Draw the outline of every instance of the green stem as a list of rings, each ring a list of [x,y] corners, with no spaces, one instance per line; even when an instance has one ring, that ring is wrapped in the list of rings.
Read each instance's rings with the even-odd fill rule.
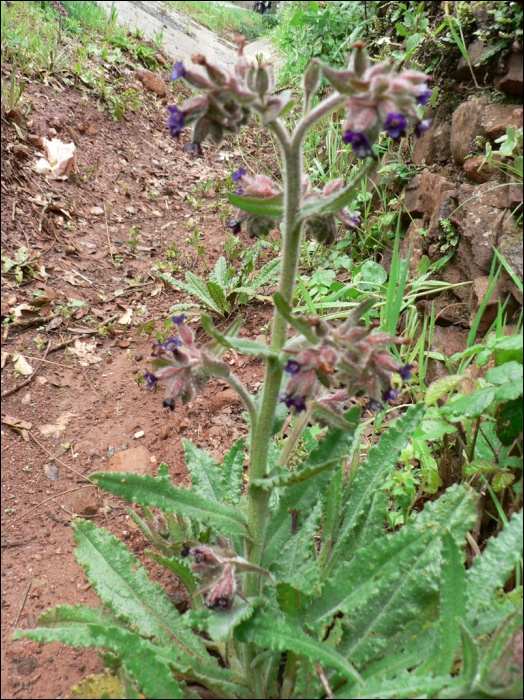
[[[294,452],[299,439],[311,416],[313,411],[310,408],[309,410],[300,414],[295,421],[293,428],[283,448],[276,466],[279,467],[284,467]]]

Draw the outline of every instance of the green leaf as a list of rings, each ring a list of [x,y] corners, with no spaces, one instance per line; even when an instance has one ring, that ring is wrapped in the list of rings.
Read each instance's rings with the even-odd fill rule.
[[[202,314],[201,321],[203,327],[206,332],[225,347],[237,350],[245,355],[250,355],[256,357],[262,357],[265,359],[276,359],[277,355],[273,352],[264,343],[237,338],[232,336],[228,337],[224,336],[217,331],[212,320],[208,315]]]
[[[327,578],[335,568],[345,560],[349,541],[359,521],[364,517],[374,492],[379,489],[387,475],[396,467],[400,454],[400,450],[404,448],[422,419],[426,409],[423,402],[409,408],[401,419],[392,427],[382,434],[377,445],[369,449],[368,458],[360,467],[351,489],[351,495],[337,539],[323,572],[323,578]]]
[[[221,485],[221,473],[220,468],[216,460],[206,451],[198,448],[187,439],[183,438],[182,443],[184,447],[186,463],[191,475],[191,480],[194,491],[204,497],[219,503],[223,498],[223,491]]]
[[[380,286],[386,282],[387,278],[387,274],[384,268],[380,265],[371,260],[368,260],[362,264],[359,270],[363,281],[375,284],[375,285]]]
[[[209,521],[222,531],[224,535],[237,534],[246,536],[246,516],[236,507],[215,502],[199,495],[192,490],[181,487],[175,487],[166,482],[165,478],[160,478],[149,475],[141,475],[111,472],[110,473],[98,472],[90,476],[91,480],[101,488],[122,498],[147,506],[154,506],[166,512],[173,512],[197,519],[204,523]]]
[[[453,415],[471,417],[479,417],[484,411],[490,407],[496,395],[496,387],[488,387],[479,389],[468,395],[460,397],[459,399],[441,408],[440,412],[445,415]]]
[[[270,283],[274,278],[277,272],[280,265],[281,259],[279,258],[275,258],[264,265],[255,278],[252,283],[251,286],[255,291],[266,285]]]
[[[182,620],[183,624],[187,626],[202,632],[207,632],[214,641],[225,642],[230,640],[236,627],[250,619],[257,607],[265,604],[265,599],[260,597],[249,598],[247,603],[236,596],[232,609],[228,611],[213,611],[209,610],[189,611],[183,616]]]
[[[283,219],[283,195],[277,195],[273,197],[262,199],[249,198],[244,196],[240,196],[229,192],[227,196],[231,204],[246,212],[254,214],[258,216],[265,216],[274,219]]]
[[[506,446],[510,446],[523,430],[523,404],[521,399],[516,399],[505,404],[501,409],[499,417],[497,421],[497,435],[500,441]]]
[[[104,604],[121,620],[133,625],[133,629],[142,636],[161,644],[168,644],[174,641],[187,653],[193,656],[206,652],[203,644],[193,636],[186,634],[179,624],[180,614],[168,599],[160,585],[149,581],[148,572],[129,551],[125,545],[104,529],[98,529],[92,522],[78,519],[72,521],[73,536],[77,547],[75,554],[76,558],[83,568],[94,589]]]
[[[380,679],[368,681],[363,689],[358,695],[359,700],[386,700],[390,698],[404,698],[439,697],[438,692],[445,688],[459,686],[458,682],[451,676],[440,676],[433,678],[403,671],[393,679],[389,680]],[[333,696],[344,699],[352,697],[350,693],[355,691],[344,687]],[[460,694],[455,697],[462,697]]]
[[[227,261],[222,255],[218,260],[213,270],[209,275],[209,280],[219,286],[224,293],[225,293],[229,283],[229,280],[227,272]]]
[[[388,630],[392,634],[400,628],[401,620],[407,619],[422,602],[416,598],[425,590],[427,594],[435,591],[440,572],[441,531],[446,528],[453,532],[453,536],[459,538],[475,520],[474,491],[462,486],[453,486],[438,501],[426,504],[424,510],[400,530],[382,538],[365,549],[359,549],[350,561],[341,565],[336,572],[324,585],[322,598],[315,601],[303,612],[304,619],[312,629],[321,629],[329,625],[334,615],[339,611],[357,618],[360,624],[369,625],[370,630],[376,626],[377,640],[380,631]],[[358,647],[366,638],[358,638],[358,625],[351,643]]]
[[[424,33],[415,33],[407,40],[406,45],[406,56],[410,55],[424,37]]]
[[[224,493],[224,500],[231,503],[238,503],[241,495],[243,474],[243,465],[245,457],[245,443],[244,438],[239,438],[224,457],[222,465],[222,478],[221,487]]]
[[[187,589],[191,596],[192,596],[198,587],[196,579],[190,565],[183,560],[173,556],[169,557],[160,555],[150,550],[145,550],[146,554],[166,568],[172,571],[180,580]]]
[[[471,634],[463,622],[459,622],[462,641],[462,667],[460,675],[460,680],[467,683],[472,683],[477,676],[480,658],[479,651]]]
[[[440,646],[438,654],[438,668],[437,672],[443,675],[451,672],[453,661],[460,642],[461,633],[458,622],[464,619],[466,611],[465,572],[462,555],[454,539],[448,532],[443,535],[443,545],[442,554],[443,558],[440,597]]]
[[[293,327],[301,334],[311,342],[316,345],[318,343],[318,339],[313,331],[305,321],[292,315],[292,309],[279,292],[274,293],[274,303],[278,310],[287,321]]]
[[[177,285],[197,297],[202,302],[222,316],[224,315],[223,309],[214,299],[203,281],[193,273],[188,271],[185,276],[186,280],[186,285],[182,286],[180,282],[177,282]]]
[[[424,419],[421,423],[413,435],[413,439],[422,439],[428,441],[435,441],[441,439],[444,435],[456,433],[457,429],[455,426],[450,425],[442,419]]]
[[[462,381],[464,375],[453,375],[451,376],[442,378],[431,383],[426,391],[424,399],[427,406],[429,406],[434,403],[452,390]]]
[[[74,627],[79,623],[94,623],[108,626],[113,625],[125,629],[125,623],[121,621],[104,606],[98,606],[93,608],[81,605],[72,606],[66,605],[61,605],[48,610],[38,617],[38,627],[65,627],[69,626]]]
[[[221,310],[221,316],[230,311],[229,305],[226,301],[226,298],[224,292],[221,287],[217,284],[209,280],[206,284],[209,294],[215,303]]]
[[[400,23],[396,23],[395,26],[398,34],[402,36],[408,36],[408,31],[404,26],[404,25]]]
[[[501,385],[508,382],[518,381],[522,382],[523,376],[523,365],[514,361],[512,361],[491,369],[486,374],[486,381],[497,385]]]
[[[294,471],[289,471],[285,469],[279,469],[277,474],[273,476],[269,475],[268,477],[261,479],[253,479],[250,483],[251,486],[267,490],[271,490],[276,487],[285,487],[305,481],[314,477],[324,471],[332,469],[338,463],[339,459],[335,459],[328,462],[317,465],[304,466]]]
[[[286,615],[282,614],[276,618],[265,613],[259,609],[251,619],[235,629],[235,637],[238,641],[251,642],[262,648],[268,648],[281,652],[290,651],[305,656],[313,663],[318,662],[324,668],[332,668],[338,671],[343,677],[363,683],[361,677],[349,662],[329,646],[308,636],[295,620]]]
[[[505,585],[516,563],[522,555],[523,543],[523,512],[513,513],[509,523],[505,525],[501,533],[495,538],[491,537],[481,557],[477,557],[466,574],[468,619],[473,623],[477,616],[482,614],[482,610],[489,609],[493,603],[497,590]]]
[[[314,595],[313,585],[318,582],[319,571],[316,559],[314,537],[317,533],[320,519],[320,502],[315,507],[298,532],[291,536],[284,546],[280,556],[273,564],[271,570],[278,582],[284,582],[307,595]]]
[[[130,631],[113,626],[107,626],[92,623],[70,627],[49,629],[45,628],[20,631],[16,636],[24,636],[39,642],[49,642],[60,641],[68,645],[99,648],[105,648],[116,654],[134,678],[146,697],[151,698],[184,698],[184,693],[174,677],[167,660],[163,654],[159,653],[160,648]]]

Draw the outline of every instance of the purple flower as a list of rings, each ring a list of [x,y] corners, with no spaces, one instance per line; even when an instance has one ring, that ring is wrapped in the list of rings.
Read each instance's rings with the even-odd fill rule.
[[[231,229],[233,234],[235,235],[239,235],[241,231],[241,224],[234,219],[230,219],[227,223],[227,227]]]
[[[432,121],[430,119],[426,119],[419,122],[415,125],[414,130],[414,134],[416,138],[419,138],[424,132],[428,130],[431,126]]]
[[[157,381],[155,375],[149,372],[145,372],[147,373],[144,373],[143,377],[146,383],[146,387],[149,389],[153,387],[156,381]]]
[[[246,170],[242,167],[239,168],[239,169],[232,174],[232,181],[235,182],[239,182],[246,174]]]
[[[342,139],[344,143],[351,145],[353,150],[358,158],[374,157],[371,147],[365,135],[359,132],[354,132],[350,130],[347,130]]]
[[[233,189],[232,193],[238,196],[240,196],[244,194],[245,190],[242,188],[238,188],[234,190]]]
[[[384,123],[384,128],[395,141],[406,135],[407,121],[403,114],[399,113],[390,113],[387,117]]]
[[[293,408],[297,414],[307,409],[304,397],[299,395],[295,396],[291,396],[285,393],[278,394],[278,402],[285,403],[289,409]]]
[[[346,223],[346,228],[350,228],[348,229],[354,228],[360,226],[361,222],[360,217],[357,212],[349,212],[348,220],[349,218],[349,220],[347,224]]]
[[[183,64],[181,61],[177,61],[174,65],[173,71],[170,75],[170,81],[174,81],[184,76],[186,72]]]
[[[168,106],[169,117],[166,123],[169,128],[171,135],[175,138],[179,138],[179,136],[183,127],[185,117],[185,113],[177,108],[176,106]]]
[[[394,401],[397,399],[400,392],[399,390],[391,389],[387,391],[382,392],[382,401],[385,403],[392,401]]]
[[[285,372],[289,373],[293,377],[297,375],[300,372],[301,368],[301,364],[295,360],[289,360],[286,365],[284,369]]]
[[[183,149],[184,152],[196,152],[199,156],[203,157],[203,151],[199,142],[193,142],[185,145]]]
[[[420,104],[426,106],[429,100],[432,95],[432,91],[426,86],[421,87],[418,95],[416,98],[416,104]]]
[[[173,316],[171,319],[173,323],[178,325],[184,322],[186,316],[183,312],[180,316]],[[178,338],[176,343],[178,346],[179,340],[179,339]],[[172,338],[168,339],[171,340],[171,339]]]
[[[415,367],[412,365],[407,365],[399,369],[399,373],[403,381],[407,381],[411,379],[412,377],[411,370]]]

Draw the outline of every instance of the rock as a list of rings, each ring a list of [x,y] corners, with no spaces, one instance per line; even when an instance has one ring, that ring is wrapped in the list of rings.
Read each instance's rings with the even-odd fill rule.
[[[523,190],[521,185],[514,183],[510,183],[508,189],[508,205],[513,212],[519,205],[522,209],[523,199]]]
[[[508,295],[503,289],[499,281],[497,281],[484,309],[478,328],[478,334],[485,334],[496,319],[498,314],[499,304],[504,304]],[[473,284],[471,290],[470,302],[471,324],[475,321],[481,306],[485,299],[490,285],[490,276],[484,276],[476,279]],[[511,296],[506,306],[506,310],[507,318],[511,318],[517,307],[515,300]]]
[[[129,448],[126,450],[115,454],[109,461],[107,467],[107,471],[112,472],[127,472],[142,475],[140,474],[152,473],[151,468],[151,455],[145,447],[139,446],[140,447]]]
[[[58,118],[54,117],[47,121],[47,123],[50,127],[55,128],[57,132],[61,131],[62,127],[62,123],[61,122]]]
[[[69,511],[78,515],[96,515],[101,504],[101,492],[93,485],[65,495],[64,500],[64,505]]]
[[[411,246],[411,251],[409,259],[409,270],[411,275],[415,276],[419,264],[423,256],[426,245],[423,237],[420,232],[423,228],[423,219],[416,219],[411,222],[399,252],[399,258],[406,260]]]
[[[513,105],[490,104],[486,107],[482,123],[487,138],[493,141],[506,134],[507,130],[510,125],[522,127],[523,123],[523,112],[522,108],[517,108]]]
[[[165,58],[162,54],[158,53],[154,55],[154,58],[161,64],[159,65],[166,66],[167,64],[167,62]]]
[[[504,92],[522,95],[523,93],[523,57],[522,53],[519,54],[513,53],[506,67],[505,74],[502,76],[495,79],[494,85],[497,90]]]
[[[488,11],[491,9],[496,9],[497,3],[495,2],[475,2],[471,4],[471,11],[475,19],[478,28],[481,29],[489,27],[493,24],[492,14]]]
[[[100,207],[96,206],[90,209],[90,214],[94,216],[100,216],[104,215],[104,209]]]
[[[210,410],[212,414],[219,411],[226,406],[236,403],[240,400],[237,395],[232,389],[227,389],[217,394],[211,399],[210,404]]]
[[[453,158],[456,162],[462,165],[472,150],[474,138],[479,135],[484,135],[484,130],[482,123],[485,109],[488,104],[488,97],[484,97],[462,103],[453,113],[450,140],[450,147]]]
[[[409,217],[409,219],[422,218],[424,211],[424,206],[420,194],[421,174],[417,174],[405,188],[404,210]]]
[[[515,238],[514,231],[510,231],[499,239],[498,248],[515,275],[516,275],[522,284],[523,281],[523,237]],[[503,291],[509,291],[522,306],[523,303],[523,293],[517,285],[512,279],[505,269],[502,269],[499,280]],[[513,220],[509,219],[510,223]]]
[[[434,325],[431,347],[431,351],[442,353],[447,359],[456,353],[464,350],[467,346],[468,337],[469,331],[464,329],[453,326],[446,327]],[[450,375],[444,363],[434,359],[429,359],[428,363],[425,383],[427,384]]]
[[[140,68],[135,71],[135,76],[144,86],[148,91],[156,93],[160,97],[164,97],[166,94],[166,88],[162,79],[150,71]]]
[[[484,183],[491,179],[497,171],[493,163],[491,164],[487,163],[484,156],[478,156],[478,157],[467,159],[464,163],[463,168],[468,179],[473,182],[480,183]],[[496,159],[500,161],[502,159],[497,156]]]
[[[479,39],[468,46],[467,49],[468,58],[474,73],[478,77],[482,77],[488,72],[488,66],[482,63],[485,56],[491,47]],[[463,55],[459,60],[454,77],[459,80],[466,80],[471,78],[471,70],[467,60]]]
[[[85,125],[81,122],[79,122],[76,124],[76,128],[79,133],[82,134],[86,131]]]
[[[27,133],[26,138],[35,148],[42,148],[43,146],[43,137],[39,136],[35,134],[28,134]]]
[[[74,142],[79,143],[80,139],[79,133],[75,130],[75,128],[71,126],[67,126],[67,130],[70,137]]]
[[[424,215],[427,219],[431,218],[435,210],[441,208],[440,201],[443,193],[456,189],[453,183],[440,175],[431,172],[430,170],[426,169],[421,174],[419,195],[422,203]]]
[[[13,154],[17,160],[21,161],[26,159],[29,153],[29,150],[27,146],[20,144],[16,144],[13,148]]]
[[[98,129],[93,125],[89,125],[86,130],[88,134],[92,136],[97,135],[98,131]]]

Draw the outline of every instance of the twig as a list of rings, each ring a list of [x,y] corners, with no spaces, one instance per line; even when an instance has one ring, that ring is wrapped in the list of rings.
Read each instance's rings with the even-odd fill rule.
[[[51,341],[49,341],[47,347],[45,354],[43,359],[38,366],[33,372],[30,377],[19,385],[12,388],[6,391],[1,393],[1,398],[3,398],[13,394],[22,388],[30,383],[40,369],[48,353],[51,346]]]
[[[58,363],[43,359],[41,359],[41,362],[45,362],[46,363],[51,364],[68,369],[71,369],[71,367]],[[32,356],[27,355],[25,356],[29,359],[34,359],[38,360],[39,358]]]
[[[479,557],[481,556],[481,552],[477,542],[476,541],[469,531],[467,531],[466,534],[466,539],[471,548],[472,551],[474,555]]]
[[[104,202],[104,208],[105,224],[109,251],[111,260],[114,266],[116,267],[115,261],[114,261],[112,249],[110,239],[107,217],[106,208]]]
[[[74,473],[82,479],[85,480],[94,485],[94,483],[87,477],[68,465],[62,461],[57,457],[56,457],[36,439],[29,429],[27,432],[36,444],[44,450],[49,456],[53,458],[53,460],[58,462],[66,468]]]
[[[2,530],[0,534],[3,535],[8,530],[19,520],[27,516],[31,512],[51,500],[65,494],[88,488],[88,486],[84,486],[76,488],[53,495],[34,506],[24,513],[18,516]]]
[[[24,596],[22,600],[18,614],[13,626],[14,629],[16,627],[21,614],[26,602],[28,594],[32,585],[33,577],[31,577],[29,581],[29,583]]]
[[[90,284],[93,285],[93,282],[84,276],[80,273],[75,270],[74,268],[70,268],[72,272]]]
[[[97,392],[94,388],[90,381],[87,373],[84,374],[86,375],[84,375],[90,387],[98,398],[100,399],[101,398]]]
[[[331,700],[335,697],[331,688],[328,680],[322,668],[319,663],[315,663],[315,667],[317,674],[326,694],[326,697]]]

